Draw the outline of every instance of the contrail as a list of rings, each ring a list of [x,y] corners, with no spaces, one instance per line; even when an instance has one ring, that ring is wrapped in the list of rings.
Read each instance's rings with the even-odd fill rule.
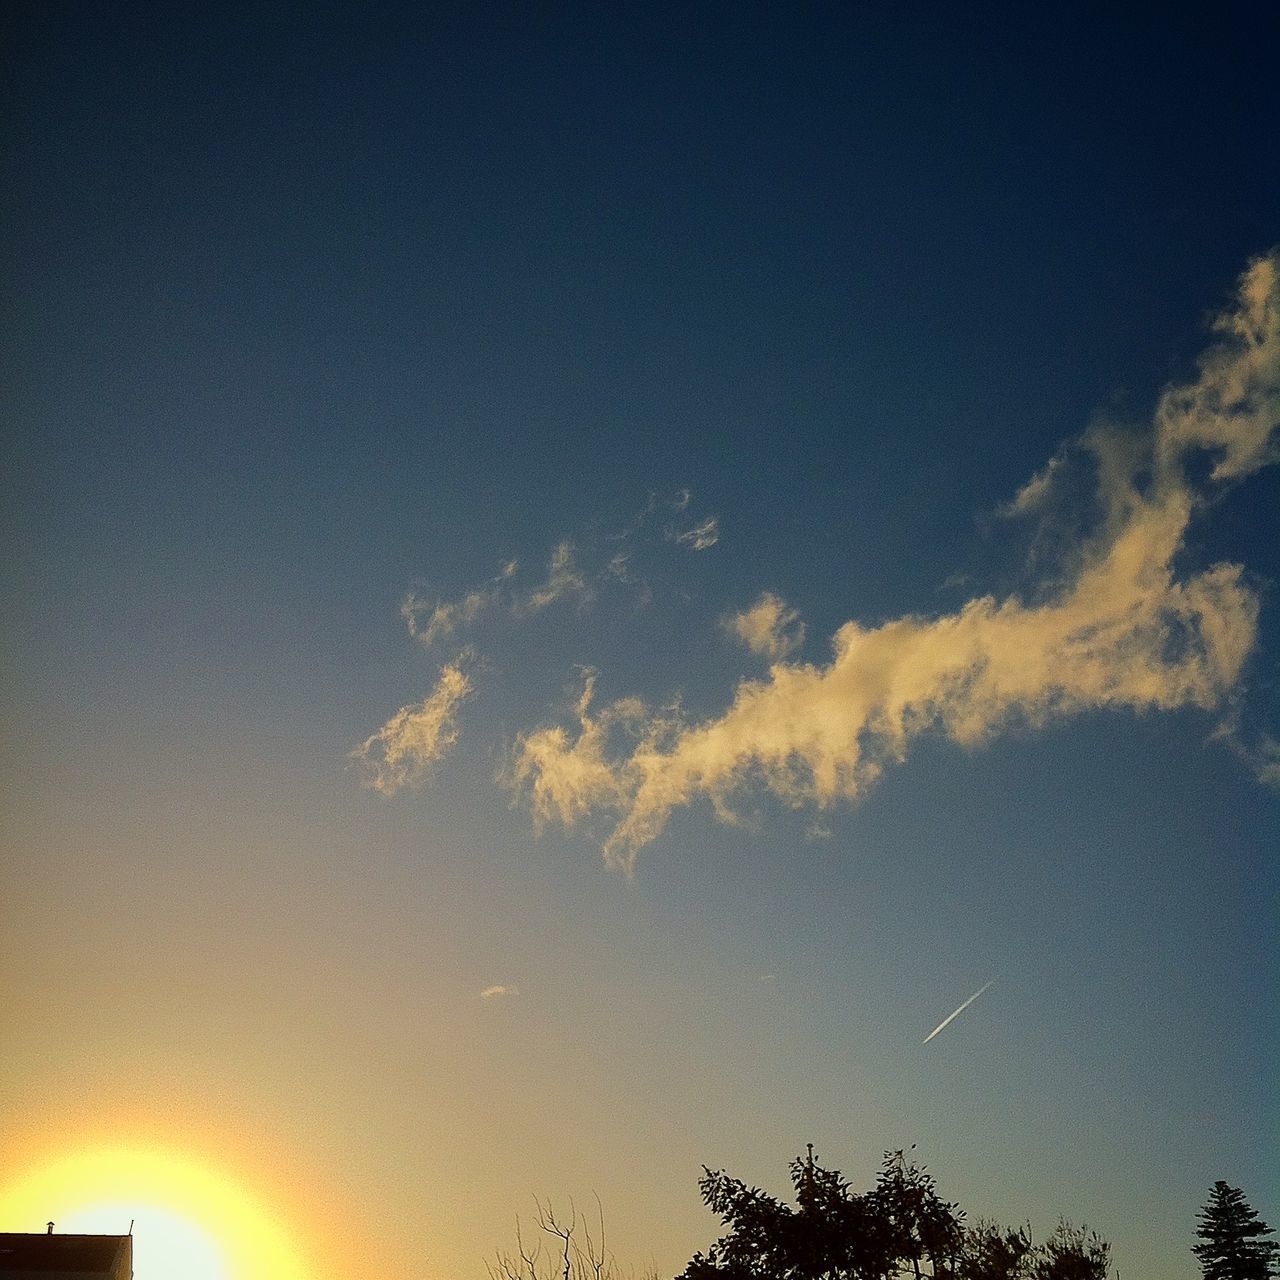
[[[921,1044],[926,1044],[936,1036],[944,1029],[961,1013],[973,1003],[993,984],[993,980],[986,984],[966,1000],[936,1027],[925,1039]]]

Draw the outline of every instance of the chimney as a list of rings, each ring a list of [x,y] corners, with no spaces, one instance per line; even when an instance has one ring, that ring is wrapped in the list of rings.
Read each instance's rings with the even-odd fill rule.
[[[47,1224],[47,1234],[52,1235],[54,1231],[54,1225],[55,1225],[53,1221],[49,1221]]]

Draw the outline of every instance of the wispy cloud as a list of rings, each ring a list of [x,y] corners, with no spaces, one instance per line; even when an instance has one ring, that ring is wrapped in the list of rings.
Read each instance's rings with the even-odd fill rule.
[[[968,1008],[993,985],[994,980],[987,983],[965,1001],[939,1024],[924,1040],[921,1045],[927,1044],[943,1030],[957,1017]]]
[[[496,611],[518,618],[538,613],[562,599],[577,598],[580,603],[588,603],[593,595],[593,589],[576,563],[574,543],[564,538],[553,549],[542,581],[526,589],[518,588],[515,581],[520,570],[519,561],[506,561],[495,576],[455,599],[429,598],[411,590],[402,603],[401,614],[411,635],[429,648],[438,641],[450,639],[459,630]]]
[[[1210,735],[1210,740],[1221,743],[1241,761],[1263,785],[1280,790],[1280,742],[1265,732],[1253,736],[1251,740],[1242,733],[1240,707],[1238,703],[1228,709],[1228,713]]]
[[[1258,750],[1255,767],[1255,771],[1259,781],[1280,790],[1280,743],[1268,736],[1263,738]]]
[[[1025,483],[1012,500],[1000,508],[1000,514],[1009,517],[1023,516],[1033,513],[1042,505],[1052,488],[1055,475],[1063,464],[1062,456],[1054,456],[1044,467]]]
[[[670,529],[667,536],[670,540],[693,551],[702,551],[714,546],[719,540],[720,535],[718,518],[713,516],[706,518],[689,528],[684,530]]]
[[[718,520],[711,515],[686,528],[656,526],[657,518],[684,515],[694,501],[688,488],[669,496],[652,491],[638,514],[621,530],[608,535],[598,533],[585,539],[561,538],[552,549],[542,579],[528,586],[519,560],[506,560],[495,575],[453,597],[430,595],[416,588],[405,595],[400,612],[410,634],[428,649],[492,618],[523,619],[539,613],[559,602],[573,600],[581,609],[591,605],[605,588],[626,589],[644,605],[653,597],[653,586],[644,568],[645,552],[666,541],[697,552],[716,544],[719,538]]]
[[[554,549],[548,566],[546,580],[513,602],[516,613],[535,613],[564,598],[575,596],[581,600],[590,600],[591,592],[586,580],[576,564],[573,544],[568,540],[562,540]]]
[[[693,501],[691,492],[684,488],[673,495],[651,492],[639,513],[618,532],[589,539],[587,568],[581,562],[578,544],[564,537],[552,547],[543,576],[529,585],[521,581],[521,563],[513,558],[502,563],[496,574],[454,598],[432,597],[414,589],[406,595],[399,610],[411,637],[428,649],[456,637],[457,633],[487,620],[526,620],[560,602],[575,601],[580,609],[591,605],[605,588],[624,591],[640,606],[651,601],[654,587],[634,563],[643,552],[670,541],[657,519],[687,512]],[[457,711],[460,703],[474,691],[469,671],[475,656],[469,644],[455,661],[443,667],[434,690],[423,702],[403,707],[350,754],[366,786],[388,796],[423,783],[458,739]],[[715,537],[716,520],[711,517],[689,531],[690,537]]]
[[[958,743],[977,744],[1015,721],[1033,725],[1091,708],[1169,709],[1190,705],[1213,709],[1237,684],[1256,637],[1258,602],[1237,565],[1223,563],[1180,577],[1174,565],[1194,513],[1222,482],[1242,477],[1275,458],[1274,432],[1280,412],[1280,289],[1275,255],[1254,262],[1242,279],[1237,305],[1213,325],[1220,339],[1202,358],[1196,380],[1162,392],[1149,430],[1141,439],[1095,430],[1070,455],[1092,469],[1094,518],[1030,598],[979,596],[941,617],[904,616],[870,628],[850,620],[836,631],[828,664],[776,662],[765,679],[743,679],[723,714],[691,723],[671,708],[653,712],[632,698],[592,710],[593,680],[586,680],[572,730],[555,724],[519,736],[512,775],[539,821],[573,822],[599,809],[615,822],[603,848],[608,862],[630,872],[639,849],[659,836],[673,810],[703,797],[731,821],[733,793],[755,778],[787,804],[825,806],[860,795],[926,731],[941,731]],[[1021,515],[1040,507],[1067,467],[1059,463],[1025,485],[1009,510]],[[1215,458],[1207,490],[1193,486],[1185,466],[1192,455],[1206,451]]]
[[[439,599],[429,600],[412,591],[407,594],[401,606],[401,614],[411,635],[429,648],[438,640],[450,638],[460,626],[471,624],[491,609],[502,604],[505,586],[518,571],[518,561],[512,560],[504,564],[497,575],[488,582],[453,601]]]
[[[448,754],[458,738],[457,710],[460,704],[472,691],[472,681],[464,669],[466,658],[462,657],[443,667],[432,694],[421,702],[403,707],[377,731],[351,753],[350,758],[362,770],[364,785],[385,795],[391,795],[403,788],[420,785],[429,775],[433,767]]]
[[[519,996],[518,988],[508,985],[496,984],[484,988],[479,993],[479,998],[484,1001],[490,1001]]]
[[[798,612],[773,593],[766,592],[748,609],[725,619],[725,627],[750,650],[772,661],[778,661],[787,656],[803,643],[806,628]]]

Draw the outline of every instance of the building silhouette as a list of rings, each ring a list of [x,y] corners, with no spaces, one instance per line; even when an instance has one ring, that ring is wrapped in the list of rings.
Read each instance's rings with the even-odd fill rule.
[[[132,1235],[55,1234],[52,1223],[44,1234],[0,1233],[0,1280],[132,1280]]]

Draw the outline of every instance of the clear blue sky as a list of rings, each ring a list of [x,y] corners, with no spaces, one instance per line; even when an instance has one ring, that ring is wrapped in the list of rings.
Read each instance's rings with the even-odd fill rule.
[[[3,230],[6,249],[3,891],[0,895],[0,1127],[31,1134],[0,1154],[0,1179],[110,1127],[140,1144],[194,1142],[234,1163],[252,1131],[305,1205],[311,1183],[332,1185],[394,1256],[417,1239],[439,1280],[472,1278],[531,1194],[603,1198],[620,1256],[673,1273],[715,1232],[695,1190],[703,1162],[776,1187],[805,1141],[860,1183],[886,1148],[911,1144],[968,1211],[1049,1229],[1060,1212],[1110,1236],[1125,1280],[1190,1280],[1192,1215],[1217,1177],[1242,1186],[1265,1217],[1280,1219],[1276,982],[1280,825],[1280,483],[1273,453],[1152,424],[1163,387],[1207,385],[1196,363],[1248,265],[1280,242],[1276,16],[1266,4],[1150,8],[870,5],[216,7],[19,4],[5,18]],[[1129,535],[1153,558],[1130,583],[1099,569]],[[1275,424],[1275,345],[1253,367],[1261,416]],[[994,986],[927,1047],[923,1036],[990,979]],[[1121,456],[1125,497],[1110,502],[1098,479]]]

